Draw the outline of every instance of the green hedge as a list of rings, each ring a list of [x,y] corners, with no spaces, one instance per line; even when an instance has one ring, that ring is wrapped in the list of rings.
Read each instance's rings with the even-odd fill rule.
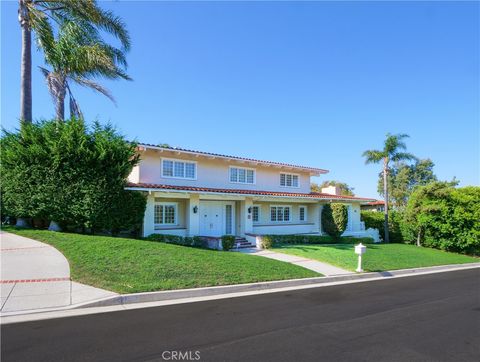
[[[330,237],[338,238],[342,235],[346,228],[348,219],[348,210],[346,205],[338,203],[331,204],[325,204],[322,209],[321,222],[322,220],[322,228]]]
[[[222,249],[225,251],[231,250],[234,247],[235,243],[235,236],[229,235],[223,235],[221,238],[222,245]]]
[[[373,238],[367,237],[359,238],[349,237],[345,237],[335,238],[330,236],[322,235],[304,235],[294,234],[292,235],[262,235],[261,238],[262,247],[265,249],[268,249],[272,247],[276,244],[325,244],[348,243],[372,243],[374,242]]]
[[[144,239],[157,242],[162,242],[180,245],[187,246],[197,247],[202,248],[208,248],[208,243],[201,238],[197,236],[191,237],[185,237],[176,235],[162,234],[151,234]]]
[[[403,213],[399,211],[393,210],[389,212],[389,234],[391,242],[403,242],[404,240],[402,234]],[[361,211],[361,219],[365,224],[365,229],[371,228],[378,229],[381,238],[383,239],[385,234],[384,227],[384,212],[368,211]]]

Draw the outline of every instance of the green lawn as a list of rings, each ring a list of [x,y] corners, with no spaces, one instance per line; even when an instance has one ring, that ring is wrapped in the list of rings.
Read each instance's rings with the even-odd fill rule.
[[[72,280],[121,293],[128,293],[212,286],[322,276],[317,273],[294,265],[258,256],[247,255],[235,252],[227,252],[194,248],[142,240],[52,232],[44,230],[18,229],[8,227],[3,230],[48,243],[61,251],[69,261]]]
[[[459,264],[476,262],[480,262],[480,259],[464,255],[446,252],[434,249],[419,247],[412,245],[390,243],[392,244],[368,244],[366,253],[362,256],[362,263],[364,271],[380,271],[430,266],[452,264]],[[354,252],[354,244],[306,245],[289,245],[285,244],[272,249],[276,251],[321,261],[352,271],[356,270],[358,257]]]

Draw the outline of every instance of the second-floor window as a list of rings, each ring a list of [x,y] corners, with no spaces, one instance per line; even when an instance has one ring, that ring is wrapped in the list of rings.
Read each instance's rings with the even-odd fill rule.
[[[235,183],[255,184],[255,170],[247,168],[231,167],[230,168],[230,182]]]
[[[298,175],[294,174],[290,174],[282,173],[280,175],[280,186],[285,187],[299,187],[299,179]]]
[[[175,178],[190,179],[192,180],[196,179],[196,163],[181,160],[163,159],[162,162],[162,177],[171,178]]]

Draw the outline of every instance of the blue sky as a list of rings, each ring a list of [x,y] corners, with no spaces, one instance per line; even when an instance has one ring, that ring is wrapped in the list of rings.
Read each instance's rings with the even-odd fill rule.
[[[387,132],[409,134],[408,150],[419,157],[433,159],[438,177],[449,180],[456,176],[463,185],[480,185],[480,104],[479,44],[480,6],[478,2],[198,2],[100,2],[124,19],[131,33],[133,47],[128,57],[130,74],[135,81],[102,82],[114,93],[118,106],[89,90],[74,89],[87,120],[113,123],[129,138],[151,143],[164,143],[194,149],[325,168],[331,173],[319,179],[335,179],[349,183],[360,196],[377,197],[376,189],[379,166],[365,165],[361,155],[365,149],[380,148]],[[17,1],[1,2],[1,121],[4,128],[17,128],[19,110],[20,32],[17,20]],[[54,109],[45,84],[36,66],[43,64],[41,53],[34,52],[33,110],[35,119],[52,117]]]

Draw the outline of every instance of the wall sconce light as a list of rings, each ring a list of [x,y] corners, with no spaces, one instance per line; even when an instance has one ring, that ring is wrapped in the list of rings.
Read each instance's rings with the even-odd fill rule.
[[[251,214],[252,212],[252,207],[249,207],[248,209],[248,213]]]
[[[198,208],[199,207],[195,206],[193,208],[193,212],[195,215],[198,211]]]

